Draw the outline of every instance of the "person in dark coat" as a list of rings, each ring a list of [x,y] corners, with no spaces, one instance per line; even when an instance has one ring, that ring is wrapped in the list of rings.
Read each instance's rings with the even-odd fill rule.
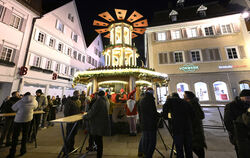
[[[105,92],[103,91],[99,91],[97,97],[97,99],[94,103],[90,110],[87,114],[83,116],[83,119],[89,120],[90,122],[90,133],[93,135],[94,139],[95,144],[96,142],[97,148],[97,158],[102,158],[103,150],[103,136],[109,136],[111,135],[111,131],[109,118],[107,104],[105,97]]]
[[[138,108],[140,123],[140,124],[142,131],[142,151],[145,157],[146,158],[152,158],[155,149],[156,143],[156,135],[157,131],[158,119],[160,116],[160,115],[157,111],[155,103],[155,99],[153,95],[155,93],[154,92],[153,88],[149,87],[148,87],[144,96],[140,101]]]
[[[168,98],[166,102],[163,106],[163,115],[164,119],[168,119],[170,123],[171,127],[170,127],[172,134],[174,143],[176,147],[177,157],[178,158],[184,158],[184,153],[183,151],[184,149],[186,158],[193,158],[192,149],[192,117],[194,114],[193,110],[190,104],[189,104],[185,101],[179,97],[178,93],[172,93],[172,97]]]
[[[13,131],[14,117],[15,116],[9,116],[11,117],[6,117],[5,120],[4,125],[1,132],[0,142],[0,146],[2,146],[4,140],[6,137],[6,141],[5,145],[8,146],[10,145],[10,141],[11,135]],[[12,93],[12,97],[3,104],[2,108],[1,113],[13,113],[12,107],[16,102],[20,100],[20,96],[18,91],[16,91]]]
[[[48,126],[54,126],[52,125],[54,124],[49,121],[53,120],[52,117],[52,112],[53,102],[50,95],[48,95],[47,98],[48,102],[48,106],[47,106],[49,111],[48,114],[47,120],[48,122]]]
[[[90,124],[89,120],[86,120],[86,123],[87,129],[89,133],[89,146],[85,148],[87,149],[85,150],[93,151],[94,149],[94,137],[90,132]],[[97,94],[98,94],[97,92],[92,95],[91,96],[91,100],[89,104],[87,105],[86,112],[89,112],[97,99]]]
[[[192,91],[185,91],[184,94],[184,100],[188,102],[192,107],[192,110],[193,108],[195,114],[192,120],[192,130],[193,134],[192,139],[192,149],[194,153],[199,157],[197,158],[205,158],[205,152],[204,148],[208,148],[207,147],[205,140],[203,125],[202,121],[205,117],[205,115],[201,108],[200,103],[199,105],[199,100]]]
[[[73,92],[73,97],[69,98],[66,103],[65,106],[64,111],[64,115],[65,117],[74,115],[79,114],[83,111],[81,111],[82,107],[81,102],[79,98],[80,98],[80,94],[78,90],[77,90]],[[75,137],[77,133],[78,129],[78,124],[72,132],[71,136],[68,141],[67,146],[67,151],[64,150],[64,154],[66,154],[73,151],[74,149]],[[66,128],[66,136],[67,138],[74,125],[74,123],[67,123]],[[79,125],[79,122],[78,123]]]
[[[238,158],[243,158],[250,157],[250,153],[249,150],[250,148],[246,148],[247,144],[246,146],[242,145],[240,147],[239,145],[242,139],[241,138],[245,136],[246,137],[242,140],[244,141],[248,141],[248,145],[249,147],[250,135],[250,128],[247,127],[248,123],[250,107],[250,90],[241,90],[240,96],[235,98],[235,100],[230,103],[226,105],[224,113],[224,122],[229,135],[230,142],[235,146],[236,153]],[[246,128],[243,130],[239,130],[239,128],[234,128],[236,127],[240,127]],[[236,136],[241,136],[240,139]],[[241,155],[243,155],[248,155],[245,157]]]
[[[66,95],[63,95],[62,102],[60,110],[61,112],[67,100]]]

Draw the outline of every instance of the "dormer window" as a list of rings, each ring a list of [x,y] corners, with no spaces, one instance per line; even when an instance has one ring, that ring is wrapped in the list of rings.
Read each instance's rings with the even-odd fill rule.
[[[177,20],[177,18],[178,12],[174,10],[172,10],[169,15],[169,17],[170,17],[172,22],[176,22]]]
[[[184,4],[185,0],[178,0],[176,4],[177,6],[178,7],[183,8],[184,6]]]
[[[197,13],[201,16],[199,17],[206,17],[206,15],[207,7],[206,7],[203,5],[202,5],[197,9]]]

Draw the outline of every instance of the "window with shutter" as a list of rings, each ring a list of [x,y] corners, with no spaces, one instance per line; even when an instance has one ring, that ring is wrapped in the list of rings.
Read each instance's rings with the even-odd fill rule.
[[[4,6],[0,5],[0,20],[3,14]]]
[[[214,31],[212,26],[208,27],[205,27],[204,30],[206,36],[210,36],[214,35]]]
[[[45,41],[45,34],[41,32],[39,32],[38,35],[37,41],[41,42],[42,43],[46,42]]]
[[[19,29],[21,25],[22,18],[14,14],[12,14],[11,19],[10,26],[15,27],[13,28]]]
[[[51,38],[50,38],[49,42],[49,46],[53,48],[54,48],[55,44],[55,39]]]
[[[57,63],[56,62],[55,71],[59,73],[60,71],[60,65],[61,64]]]
[[[197,37],[197,28],[191,28],[186,30],[187,34],[188,39],[189,38],[192,38]]]
[[[64,44],[60,43],[58,45],[58,51],[63,52],[63,45]]]
[[[82,56],[79,52],[78,56],[78,60],[81,61],[82,57]]]
[[[77,51],[74,51],[73,54],[73,58],[76,59],[77,59]]]
[[[221,29],[223,34],[228,34],[232,33],[232,29],[230,24],[223,24],[225,25],[221,25]]]
[[[201,61],[201,57],[200,52],[199,50],[191,50],[190,53],[191,58],[192,62],[194,62]]]
[[[14,52],[14,49],[12,48],[8,48],[10,47],[3,46],[1,54],[1,58],[0,59],[3,60],[10,62],[11,62],[12,57]]]
[[[71,68],[70,73],[71,76],[73,76],[75,72],[75,68]]]
[[[175,61],[174,59],[175,63],[184,62],[183,57],[183,52],[174,52],[174,57]]]
[[[228,59],[238,59],[239,57],[239,55],[238,55],[236,47],[227,47],[226,50],[228,57]]]
[[[64,32],[64,24],[59,20],[57,20],[56,23],[56,29],[62,32]]]
[[[174,30],[176,31],[171,31],[171,36],[173,40],[178,39],[182,38],[181,37],[181,31],[179,30]]]
[[[51,60],[47,60],[45,65],[45,69],[50,70],[51,68]]]
[[[164,32],[158,32],[157,35],[157,40],[160,41],[165,41],[166,39],[166,33]]]
[[[163,53],[160,53],[158,54],[159,58],[159,64],[163,64]]]
[[[38,56],[34,56],[33,62],[33,66],[38,67],[40,67],[41,59],[42,58]]]

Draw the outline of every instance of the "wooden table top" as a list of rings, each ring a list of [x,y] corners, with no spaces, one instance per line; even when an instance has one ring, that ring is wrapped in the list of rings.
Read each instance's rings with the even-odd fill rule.
[[[14,116],[17,114],[15,113],[2,113],[1,112],[0,117],[7,117]],[[41,114],[45,113],[45,112],[41,110],[42,111],[34,111],[33,114]]]
[[[223,107],[224,109],[225,105],[223,104],[201,104],[201,107],[204,108],[214,108]]]
[[[86,112],[83,114],[78,114],[66,117],[61,118],[54,120],[53,120],[49,122],[56,123],[72,123],[83,119],[82,116],[88,114]]]

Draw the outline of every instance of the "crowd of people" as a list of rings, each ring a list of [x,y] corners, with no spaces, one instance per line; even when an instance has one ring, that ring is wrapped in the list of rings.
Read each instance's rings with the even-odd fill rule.
[[[101,90],[87,97],[85,92],[74,91],[73,96],[69,97],[63,96],[64,98],[45,96],[40,89],[36,91],[36,96],[32,96],[28,91],[21,99],[19,92],[13,92],[11,97],[2,104],[1,109],[1,113],[9,113],[16,112],[16,116],[5,118],[4,127],[1,132],[0,145],[2,145],[6,137],[6,146],[11,145],[10,151],[8,158],[14,157],[16,152],[17,138],[22,130],[22,139],[20,155],[26,154],[26,141],[32,142],[36,137],[37,131],[39,128],[43,129],[49,126],[54,126],[48,121],[56,119],[56,115],[57,111],[63,111],[65,117],[87,112],[83,116],[84,122],[79,121],[73,129],[74,123],[67,123],[66,130],[66,136],[70,136],[63,152],[67,154],[75,150],[74,145],[75,137],[80,125],[83,125],[89,134],[89,143],[86,149],[90,151],[97,150],[97,158],[101,158],[103,154],[103,136],[108,136],[112,135],[112,128],[113,124],[112,117],[112,112],[115,104],[119,103],[123,103],[129,126],[129,136],[136,136],[137,133],[136,124],[139,123],[142,133],[138,148],[138,157],[152,158],[157,142],[157,131],[161,121],[168,120],[169,131],[172,136],[177,154],[177,158],[192,158],[194,153],[200,158],[205,158],[205,150],[207,147],[205,139],[202,120],[206,118],[198,99],[192,91],[184,91],[184,99],[181,99],[177,93],[173,93],[168,96],[161,113],[157,112],[157,108],[154,96],[154,88],[148,87],[140,96],[136,101],[135,98],[136,88],[127,95],[123,89],[117,94],[110,95],[109,91],[105,92]],[[225,126],[228,131],[230,140],[235,147],[238,158],[246,158],[250,156],[249,152],[250,130],[250,90],[243,90],[237,98],[232,102],[226,105],[225,109],[224,118]],[[33,111],[43,111],[43,114],[37,114],[33,115]],[[139,114],[139,122],[137,122],[137,114]]]

